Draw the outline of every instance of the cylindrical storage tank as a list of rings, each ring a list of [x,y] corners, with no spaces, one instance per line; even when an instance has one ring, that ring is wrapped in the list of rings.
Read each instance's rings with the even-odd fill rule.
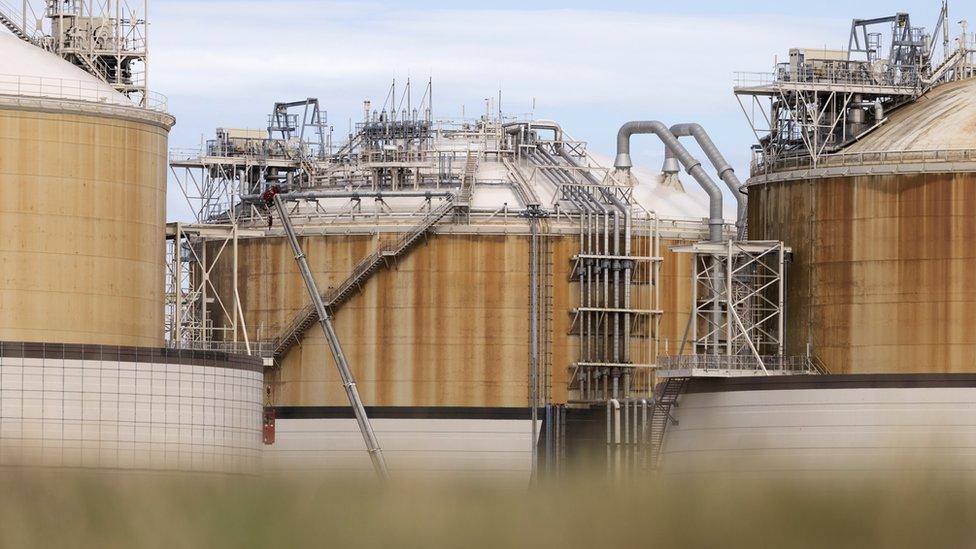
[[[442,220],[408,252],[390,260],[357,285],[351,297],[333,312],[335,328],[391,469],[412,471],[476,471],[526,480],[532,468],[530,302],[532,238],[528,219],[504,210],[519,204],[512,192],[497,182],[507,178],[499,160],[482,158],[473,195],[471,221]],[[312,324],[266,374],[268,403],[276,412],[275,442],[265,452],[267,467],[275,469],[335,469],[368,468],[369,462],[320,325]],[[655,252],[644,232],[634,229],[632,253],[639,256],[664,255],[658,285],[634,285],[632,308],[651,309],[650,294],[659,290],[660,330],[637,325],[632,335],[632,362],[642,364],[654,360],[653,349],[665,354],[678,352],[692,303],[691,262],[668,247],[703,238],[708,201],[700,194],[661,188],[657,177],[648,174],[632,191],[635,204],[659,211],[660,247]],[[418,222],[406,216],[425,207],[422,200],[385,196],[383,209],[371,210],[373,200],[363,196],[361,211],[319,219],[320,213],[348,211],[348,199],[321,198],[313,204],[290,204],[295,230],[322,293],[342,284],[362,259]],[[540,285],[549,287],[550,296],[540,295],[539,317],[544,343],[539,350],[547,394],[539,401],[562,407],[577,397],[570,388],[575,363],[581,362],[579,326],[574,324],[574,310],[580,307],[580,283],[572,274],[580,246],[580,225],[576,217],[551,215],[539,228],[548,227],[547,244],[541,244]],[[238,289],[251,345],[273,341],[309,301],[292,251],[276,218],[269,230],[265,219],[258,219],[248,231],[265,230],[265,236],[242,238],[237,245]],[[223,302],[233,300],[234,261],[226,251],[211,272],[210,281]],[[531,182],[548,205],[556,192],[539,177]],[[223,244],[213,241],[213,254]],[[212,319],[224,318],[215,308]]]
[[[165,193],[168,132],[175,120],[159,105],[140,108],[96,78],[54,55],[0,32],[0,53],[5,63],[0,80],[0,206],[0,341],[9,341],[142,346],[163,346]]]
[[[938,87],[917,101],[891,113],[887,123],[842,152],[822,158],[816,167],[789,162],[770,166],[769,172],[753,177],[748,184],[750,238],[783,241],[793,249],[793,261],[787,272],[787,355],[815,354],[832,373],[976,372],[976,339],[972,311],[976,301],[976,256],[971,249],[976,239],[976,126],[976,81],[966,81]]]

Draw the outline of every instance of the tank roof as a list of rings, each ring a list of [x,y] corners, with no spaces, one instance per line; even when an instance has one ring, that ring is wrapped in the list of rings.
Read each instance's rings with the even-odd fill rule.
[[[935,87],[916,101],[890,113],[886,123],[848,148],[843,152],[914,151],[930,151],[950,149],[976,149],[976,78]]]
[[[56,55],[23,41],[9,33],[0,32],[0,56],[4,61],[0,73],[0,95],[20,95],[127,104],[131,103],[127,97],[116,91],[113,87],[78,67]]]

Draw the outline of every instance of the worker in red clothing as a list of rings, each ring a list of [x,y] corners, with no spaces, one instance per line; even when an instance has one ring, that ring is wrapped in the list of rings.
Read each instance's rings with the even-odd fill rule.
[[[271,210],[272,206],[273,206],[274,196],[280,193],[280,189],[276,184],[266,190],[262,195],[262,199],[263,199],[268,209],[268,228],[271,229],[273,225],[273,214]]]

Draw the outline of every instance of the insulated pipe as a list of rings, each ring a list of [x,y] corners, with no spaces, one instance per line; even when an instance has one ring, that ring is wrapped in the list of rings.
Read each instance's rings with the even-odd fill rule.
[[[658,121],[632,121],[624,124],[618,132],[617,141],[617,155],[615,161],[615,169],[629,171],[633,165],[630,153],[630,144],[631,136],[638,134],[655,134],[665,144],[666,148],[673,150],[676,158],[707,193],[710,199],[709,238],[713,242],[722,241],[723,214],[722,195],[721,191],[702,168],[701,163],[692,156],[664,124]]]
[[[747,213],[747,204],[745,195],[741,191],[742,183],[736,175],[734,170],[724,157],[701,125],[694,123],[675,124],[669,129],[678,138],[690,136],[694,138],[716,170],[719,176],[725,183],[730,190],[737,203],[737,211],[736,226],[740,233],[744,230]]]
[[[602,185],[592,174],[589,170],[582,170],[584,177],[593,185],[599,188],[604,198],[624,215],[623,255],[629,257],[631,250],[631,239],[632,213],[630,207]],[[622,356],[616,348],[614,362],[630,362],[630,345],[631,319],[629,314],[623,316],[623,331],[620,339],[623,345]],[[632,266],[628,260],[623,267],[623,308],[629,310],[631,301],[630,283],[632,276]],[[577,160],[567,153],[564,148],[559,147],[558,154],[573,166],[577,168],[581,167]],[[615,327],[619,329],[620,313],[615,313]],[[619,247],[614,254],[621,255]],[[619,225],[616,229],[619,237]],[[619,277],[616,282],[619,289]],[[619,274],[619,269],[614,274]],[[615,307],[619,307],[618,303]]]
[[[531,130],[536,128],[552,130],[555,135],[555,141],[562,142],[562,128],[558,123],[548,120],[536,120],[525,122],[516,122],[504,124],[502,127],[506,134],[513,135],[517,134],[525,130]]]

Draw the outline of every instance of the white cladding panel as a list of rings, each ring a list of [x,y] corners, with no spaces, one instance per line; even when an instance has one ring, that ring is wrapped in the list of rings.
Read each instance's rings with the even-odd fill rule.
[[[400,419],[378,418],[371,421],[392,474],[448,476],[453,474],[495,478],[528,483],[531,473],[532,451],[531,421],[494,419]],[[371,472],[371,465],[355,419],[277,419],[276,424],[276,442],[265,447],[265,467],[272,472]]]
[[[870,471],[924,467],[976,470],[976,388],[848,388],[844,389],[803,389],[759,391],[735,391],[683,395],[675,412],[680,424],[670,426],[664,443],[662,469],[668,473],[801,471]]]
[[[2,357],[0,361],[0,465],[38,465],[62,467],[94,467],[132,469],[254,472],[261,464],[262,373],[224,367],[89,360]]]

